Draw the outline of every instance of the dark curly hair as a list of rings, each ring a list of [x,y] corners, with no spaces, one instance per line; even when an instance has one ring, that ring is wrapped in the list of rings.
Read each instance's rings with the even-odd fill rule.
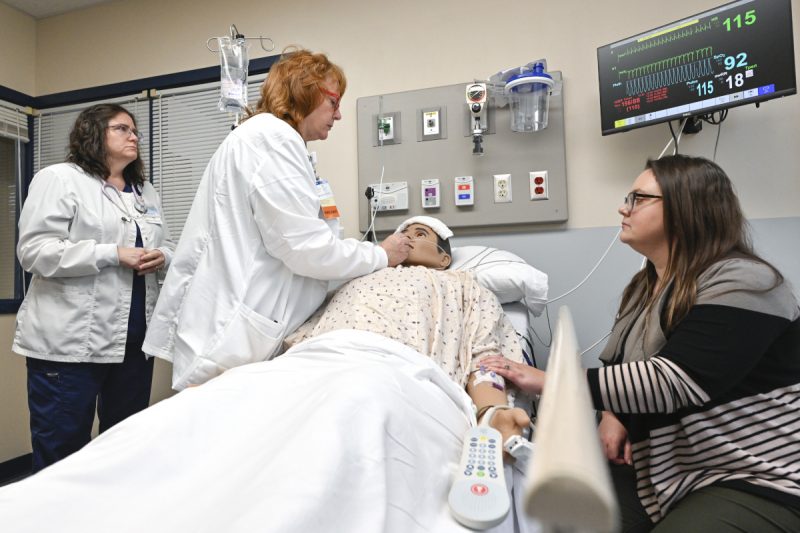
[[[106,103],[94,105],[82,111],[77,118],[70,133],[69,140],[69,151],[66,161],[75,164],[89,174],[105,179],[109,177],[110,171],[107,161],[106,140],[108,124],[111,119],[121,113],[127,114],[136,126],[136,121],[134,115],[120,105]],[[139,152],[137,158],[125,167],[123,171],[123,177],[127,183],[142,185],[145,179],[144,165]]]

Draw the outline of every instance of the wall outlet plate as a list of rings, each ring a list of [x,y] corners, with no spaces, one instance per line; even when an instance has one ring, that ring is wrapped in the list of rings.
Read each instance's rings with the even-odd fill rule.
[[[494,177],[494,203],[508,203],[512,202],[512,182],[510,174],[496,174]]]
[[[549,199],[548,182],[548,173],[545,169],[544,171],[534,171],[529,173],[530,191],[530,199],[533,201]]]

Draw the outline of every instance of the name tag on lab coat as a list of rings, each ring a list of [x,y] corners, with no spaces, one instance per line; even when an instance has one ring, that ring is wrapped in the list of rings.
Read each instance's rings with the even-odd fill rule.
[[[318,178],[315,183],[316,191],[318,195],[320,202],[322,214],[325,219],[330,219],[339,218],[340,214],[336,205],[334,196],[327,180]]]

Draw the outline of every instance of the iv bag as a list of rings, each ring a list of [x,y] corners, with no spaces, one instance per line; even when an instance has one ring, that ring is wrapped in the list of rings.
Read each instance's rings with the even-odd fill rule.
[[[221,69],[221,96],[218,106],[220,110],[232,113],[242,113],[246,111],[247,105],[247,94],[248,58],[246,40],[237,38],[233,40],[228,37],[218,37]]]

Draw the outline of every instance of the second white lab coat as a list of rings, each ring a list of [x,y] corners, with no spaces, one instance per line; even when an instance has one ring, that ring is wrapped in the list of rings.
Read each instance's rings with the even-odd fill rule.
[[[303,139],[290,125],[268,113],[255,115],[230,133],[209,162],[191,209],[148,330],[143,348],[144,352],[173,362],[173,389],[204,382],[232,367],[268,359],[280,351],[284,336],[305,321],[324,300],[329,280],[350,279],[387,266],[387,255],[381,247],[353,239],[338,240],[338,220],[322,220],[313,171]]]
[[[122,363],[125,354],[134,272],[129,268],[119,265],[118,247],[135,247],[137,224],[140,229],[145,248],[158,248],[164,254],[166,267],[170,264],[174,247],[162,216],[160,199],[149,181],[142,184],[142,195],[146,208],[145,214],[135,211],[132,193],[117,194],[113,186],[87,173],[73,163],[61,163],[41,169],[32,180],[19,222],[18,258],[24,270],[33,274],[30,286],[17,315],[17,326],[12,349],[15,353],[43,360],[77,363]],[[149,324],[158,293],[157,274],[145,275],[146,292],[145,305],[146,319]]]

